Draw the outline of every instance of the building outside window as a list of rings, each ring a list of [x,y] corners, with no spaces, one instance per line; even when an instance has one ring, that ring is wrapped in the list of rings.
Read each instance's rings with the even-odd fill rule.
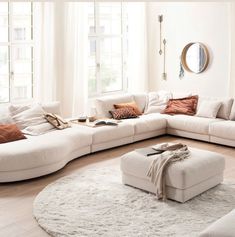
[[[33,3],[29,2],[0,2],[0,103],[8,102],[21,101],[32,99],[33,95],[33,81],[34,77],[33,72],[33,47],[34,49],[33,40]]]
[[[124,4],[116,2],[99,2],[95,3],[89,3],[89,49],[88,72],[88,83],[89,97],[110,93],[121,92],[126,90],[127,86],[126,59],[127,61],[127,16]]]

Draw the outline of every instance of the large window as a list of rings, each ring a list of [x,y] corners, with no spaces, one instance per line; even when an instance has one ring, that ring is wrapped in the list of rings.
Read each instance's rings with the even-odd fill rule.
[[[0,103],[14,101],[18,101],[31,99],[33,96],[33,24],[33,17],[32,2],[0,2]]]
[[[127,87],[126,62],[127,54],[127,40],[126,36],[127,32],[127,16],[125,12],[125,9],[122,3],[114,2],[101,2],[97,3],[90,3],[89,6],[89,62],[88,66],[89,80],[88,79],[89,96],[94,96],[106,93],[125,91]]]

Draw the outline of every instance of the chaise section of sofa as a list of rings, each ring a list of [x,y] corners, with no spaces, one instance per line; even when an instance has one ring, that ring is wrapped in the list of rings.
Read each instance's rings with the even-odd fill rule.
[[[218,122],[224,121],[224,120],[216,118],[217,119],[192,116],[182,115],[176,115],[172,116],[168,116],[167,119],[167,132],[168,134],[180,136],[195,139],[206,141],[210,141],[210,138],[209,129],[212,124],[216,124]]]

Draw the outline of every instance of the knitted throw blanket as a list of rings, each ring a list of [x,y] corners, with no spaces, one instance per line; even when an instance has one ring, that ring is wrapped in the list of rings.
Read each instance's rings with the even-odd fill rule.
[[[167,143],[165,143],[158,146],[157,149],[165,151],[162,154],[158,155],[156,155],[156,157],[151,164],[148,171],[147,175],[150,179],[151,182],[155,185],[156,189],[156,195],[158,199],[161,199],[166,200],[166,195],[165,178],[165,174],[168,167],[171,163],[183,160],[189,157],[190,155],[190,151],[189,151],[187,146],[183,144],[179,143],[178,144],[170,145]]]

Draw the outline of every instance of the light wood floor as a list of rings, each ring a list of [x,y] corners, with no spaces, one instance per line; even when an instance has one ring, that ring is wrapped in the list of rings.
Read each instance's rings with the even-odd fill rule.
[[[0,237],[44,237],[49,236],[37,224],[32,215],[32,207],[33,201],[37,194],[47,185],[61,177],[74,173],[81,172],[85,169],[88,169],[93,166],[109,166],[115,164],[119,164],[119,156],[134,149],[162,142],[181,142],[193,147],[210,150],[223,154],[226,158],[226,162],[225,179],[235,179],[235,149],[233,148],[197,141],[170,136],[165,136],[157,138],[151,139],[120,147],[85,156],[69,163],[61,170],[53,174],[32,180],[0,185]]]

